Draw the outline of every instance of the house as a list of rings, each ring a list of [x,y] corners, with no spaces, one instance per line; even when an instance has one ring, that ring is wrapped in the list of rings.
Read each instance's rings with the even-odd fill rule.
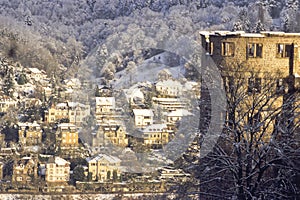
[[[178,97],[182,95],[182,89],[183,89],[182,85],[179,81],[170,79],[166,80],[165,80],[157,82],[155,86],[156,90],[158,93],[159,97]]]
[[[13,169],[12,182],[18,184],[26,184],[26,185],[30,183],[36,178],[37,178],[37,170],[38,168],[37,163],[33,158],[29,157],[24,157],[20,159],[15,161],[13,165]]]
[[[78,147],[78,133],[77,128],[75,125],[68,123],[62,123],[57,125],[56,138],[56,144],[60,147]]]
[[[104,154],[100,154],[92,158],[88,158],[86,159],[88,164],[88,173],[91,174],[92,180],[97,181],[104,181],[115,180],[119,179],[121,175],[120,165],[122,161],[118,158],[114,156]]]
[[[103,123],[100,125],[99,125],[97,133],[94,135],[93,139],[92,146],[102,146],[106,144],[112,144],[117,146],[124,147],[128,146],[128,139],[126,131],[125,126],[120,123],[114,121],[110,121],[110,122]]]
[[[62,158],[56,156],[54,157],[50,157],[46,165],[46,171],[45,180],[49,183],[66,183],[69,181],[70,175],[70,162],[67,161]]]
[[[145,145],[154,146],[160,146],[168,143],[169,141],[169,135],[170,131],[168,129],[166,124],[152,124],[143,129],[143,135],[144,143]]]
[[[29,78],[35,80],[33,81],[37,81],[37,82],[47,78],[47,75],[45,71],[41,70],[40,70],[37,68],[26,68],[27,73],[29,76]]]
[[[188,116],[192,116],[193,114],[187,110],[183,109],[177,109],[174,111],[172,111],[167,114],[167,122],[169,123],[173,123],[173,124],[179,121],[184,117]]]
[[[29,145],[27,146],[33,145],[37,145],[41,144],[42,140],[42,130],[39,124],[35,123],[37,122],[31,123],[28,122],[24,123],[18,123],[19,130],[18,131],[19,139],[19,143],[22,145]]]
[[[77,125],[81,125],[84,121],[85,123],[86,117],[88,117],[90,114],[90,105],[87,105],[76,102],[67,102],[68,106],[69,122],[70,123]]]
[[[133,109],[134,118],[134,122],[135,126],[139,128],[143,128],[151,124],[153,124],[153,119],[154,115],[152,110],[150,109]]]
[[[17,101],[16,101],[10,97],[6,95],[2,94],[4,95],[0,95],[0,113],[4,113],[8,112],[8,110],[15,108],[16,108],[17,104]]]
[[[64,119],[75,125],[80,125],[84,122],[86,117],[90,115],[90,107],[89,105],[85,105],[77,102],[62,102],[64,103],[59,103],[55,105],[53,105],[46,111],[45,112],[45,121],[48,123],[54,123],[60,120]]]
[[[116,107],[115,101],[115,97],[96,97],[96,119],[98,123],[103,121],[106,120],[113,119],[111,118],[115,115],[114,114]]]

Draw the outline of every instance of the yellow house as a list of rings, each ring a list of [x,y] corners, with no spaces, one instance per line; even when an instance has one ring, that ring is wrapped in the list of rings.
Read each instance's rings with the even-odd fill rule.
[[[108,143],[112,143],[114,145],[124,147],[128,146],[128,139],[126,131],[124,126],[118,123],[110,122],[109,123],[101,124],[99,127],[94,139],[96,140],[94,143],[94,144],[98,146],[100,145],[101,146]],[[98,139],[98,142],[95,142],[97,141]]]
[[[47,182],[58,183],[65,183],[69,181],[70,173],[70,162],[67,161],[59,157],[50,157],[47,164],[46,165],[46,171],[45,178]]]
[[[100,154],[95,157],[91,158],[87,158],[88,166],[88,171],[90,175],[91,173],[91,179],[95,181],[106,181],[113,180],[115,181],[120,178],[121,174],[120,166],[121,162],[122,161],[118,158],[114,156],[104,154]]]
[[[35,122],[33,123],[25,122],[27,123],[18,123],[19,130],[18,132],[19,136],[19,140],[20,144],[25,145],[36,145],[41,144],[42,140],[42,131],[40,125]]]
[[[84,123],[85,118],[90,115],[90,107],[89,105],[85,105],[77,102],[63,102],[65,103],[60,103],[54,106],[54,105],[46,111],[45,112],[45,121],[48,123],[54,123],[58,121],[58,120],[65,119],[69,120],[69,124],[70,123],[77,125],[80,125],[83,121]]]
[[[60,146],[61,147],[77,147],[78,145],[78,133],[77,128],[75,125],[68,123],[62,123],[58,125],[58,126],[56,134],[56,144]]]
[[[166,144],[169,142],[169,135],[170,131],[167,129],[167,125],[165,124],[153,124],[148,126],[143,130],[143,134],[144,144],[152,146],[158,145],[158,146]]]

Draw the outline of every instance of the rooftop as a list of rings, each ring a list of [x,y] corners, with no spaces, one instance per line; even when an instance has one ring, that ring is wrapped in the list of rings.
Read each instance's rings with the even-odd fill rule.
[[[86,159],[88,163],[91,162],[98,162],[100,160],[105,160],[111,163],[120,163],[121,161],[120,159],[114,156],[109,155],[105,154],[101,154],[97,155],[98,156],[92,158],[88,158]]]
[[[154,116],[153,111],[150,109],[133,109],[133,112],[135,116],[139,116],[137,115],[144,116]]]
[[[296,37],[294,36],[300,37],[300,33],[290,33],[271,31],[263,31],[259,33],[247,33],[243,31],[233,31],[235,32],[229,31],[199,31],[200,35],[207,36],[232,36],[249,37],[270,37],[274,36],[281,37]]]

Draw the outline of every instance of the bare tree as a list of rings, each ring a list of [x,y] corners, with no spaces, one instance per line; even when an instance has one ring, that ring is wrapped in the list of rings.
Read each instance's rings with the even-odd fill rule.
[[[223,133],[213,151],[208,156],[201,160],[199,168],[200,172],[199,176],[200,180],[200,194],[201,198],[216,199],[222,198],[231,199],[296,199],[299,194],[299,185],[296,181],[299,176],[299,139],[296,134],[299,126],[299,116],[297,116],[297,110],[299,110],[299,95],[288,79],[283,80],[279,78],[282,76],[278,72],[265,74],[258,71],[249,71],[248,67],[236,63],[222,71],[227,98],[227,116]]]

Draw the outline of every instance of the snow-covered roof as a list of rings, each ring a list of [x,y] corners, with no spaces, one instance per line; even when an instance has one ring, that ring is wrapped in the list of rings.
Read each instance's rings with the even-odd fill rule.
[[[193,115],[192,113],[187,110],[183,109],[176,109],[176,110],[169,113],[168,112],[168,117],[178,116],[179,117],[188,116]]]
[[[28,68],[28,70],[32,73],[39,74],[43,72],[37,68]]]
[[[70,162],[69,162],[64,159],[59,157],[55,157],[54,161],[55,163],[55,164],[59,165],[63,165],[70,164]]]
[[[133,109],[133,112],[135,116],[154,116],[153,111],[150,109]]]
[[[156,132],[161,131],[167,128],[167,125],[165,124],[152,124],[148,126],[143,130],[144,134],[146,132]]]
[[[92,158],[88,158],[86,159],[88,163],[93,162],[97,162],[101,160],[105,160],[109,162],[110,163],[120,163],[121,161],[120,159],[114,156],[109,155],[105,154],[98,154],[97,156]]]
[[[242,37],[270,37],[274,36],[287,37],[300,36],[300,33],[289,33],[274,31],[262,31],[259,33],[246,33],[243,31],[233,31],[235,32],[229,31],[199,31],[200,35],[209,36],[230,36],[234,35]]]

